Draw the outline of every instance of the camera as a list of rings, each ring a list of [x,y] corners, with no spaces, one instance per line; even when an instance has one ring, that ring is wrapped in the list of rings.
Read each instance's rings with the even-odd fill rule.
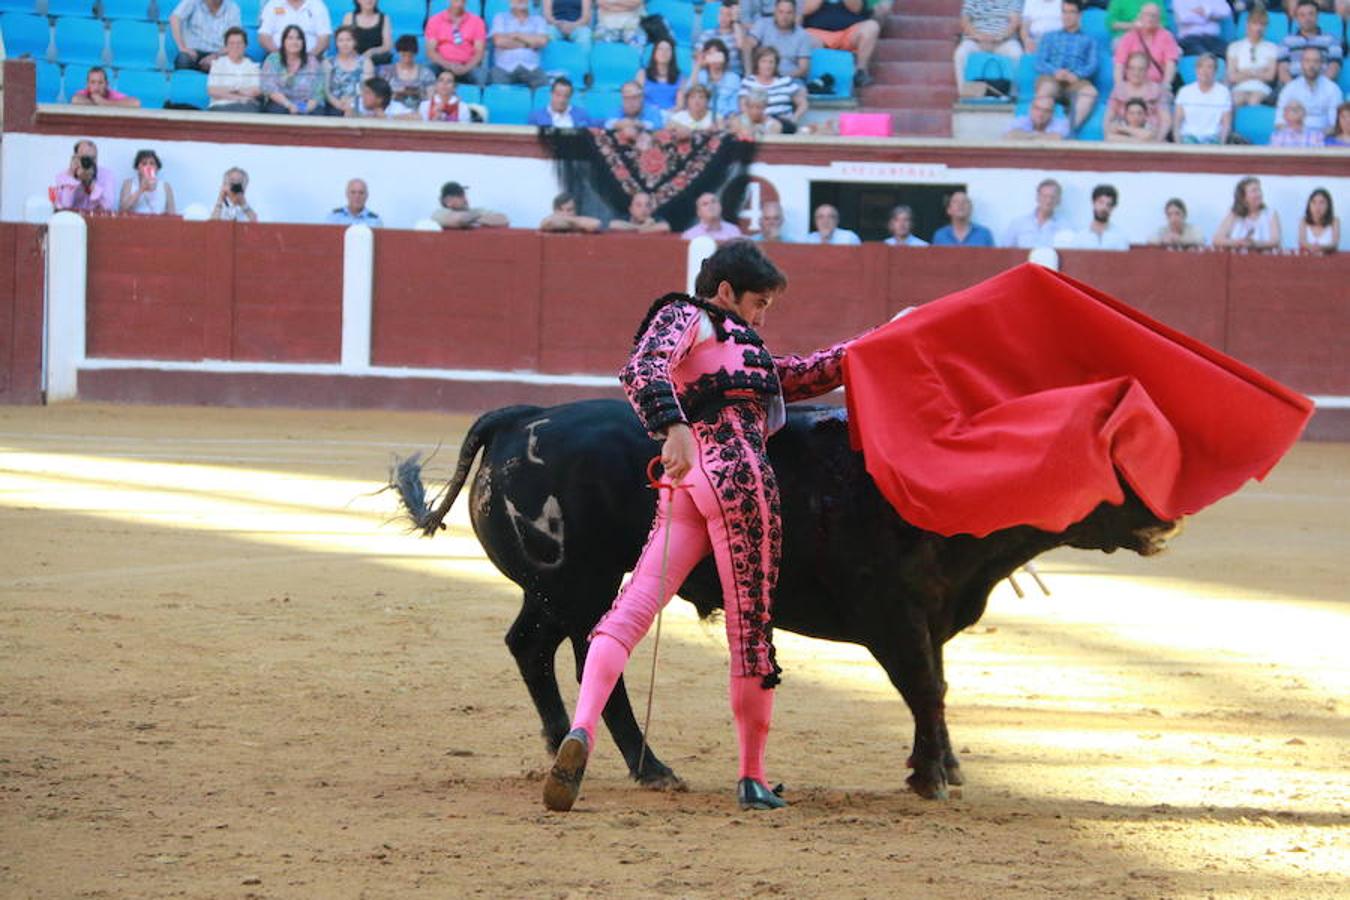
[[[80,167],[84,170],[91,172],[96,172],[96,161],[94,157],[90,155],[81,155],[79,158]]]
[[[237,194],[243,194],[243,186],[238,182],[231,182],[229,189],[232,193]]]

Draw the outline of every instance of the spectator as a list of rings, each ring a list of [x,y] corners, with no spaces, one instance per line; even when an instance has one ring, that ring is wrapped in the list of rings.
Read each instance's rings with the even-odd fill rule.
[[[771,200],[762,202],[759,220],[760,231],[751,239],[761,242],[780,242],[784,240],[782,232],[785,219],[781,204]]]
[[[1077,128],[1091,115],[1098,98],[1098,91],[1092,81],[1098,66],[1098,40],[1081,32],[1081,0],[1063,0],[1060,17],[1063,29],[1045,34],[1040,38],[1036,66],[1038,76],[1035,89],[1037,94],[1047,94],[1057,101],[1071,106],[1071,126]]]
[[[1326,146],[1338,146],[1343,147],[1350,146],[1350,102],[1344,102],[1337,107],[1336,124],[1327,137],[1325,142]]]
[[[1314,49],[1303,50],[1300,62],[1302,77],[1288,83],[1280,91],[1277,104],[1277,118],[1284,119],[1283,108],[1294,99],[1300,101],[1306,112],[1306,128],[1321,132],[1329,130],[1333,124],[1337,108],[1343,101],[1342,89],[1321,73],[1323,62],[1322,54]]]
[[[663,36],[652,44],[649,62],[645,69],[639,69],[634,80],[643,87],[645,107],[660,112],[665,112],[675,107],[678,93],[681,85],[680,72],[675,56],[675,47],[673,41]]]
[[[829,204],[822,204],[816,208],[813,214],[814,231],[809,233],[804,243],[845,246],[860,245],[862,240],[855,232],[837,227],[840,219],[837,209]]]
[[[422,121],[447,122],[466,122],[481,121],[481,117],[476,117],[472,105],[462,101],[457,92],[457,84],[453,72],[445,70],[438,75],[429,98],[420,104],[417,115]]]
[[[448,8],[428,18],[425,27],[428,57],[436,70],[449,69],[454,73],[458,83],[469,82],[481,86],[486,79],[486,25],[481,17],[466,11],[466,0],[449,0]]]
[[[643,233],[641,234],[669,233],[671,229],[667,222],[654,216],[655,206],[652,196],[648,193],[639,191],[632,196],[629,206],[629,216],[624,219],[615,219],[610,222],[609,229],[613,231]]]
[[[1277,70],[1277,78],[1282,85],[1297,78],[1294,66],[1299,54],[1308,49],[1315,49],[1321,57],[1326,76],[1333,82],[1338,78],[1343,57],[1343,50],[1340,36],[1322,32],[1318,24],[1318,7],[1314,0],[1299,0],[1294,17],[1295,26],[1290,34],[1282,39]]]
[[[1159,4],[1155,2],[1147,2],[1141,7],[1136,25],[1116,42],[1113,55],[1114,79],[1117,83],[1121,81],[1126,63],[1133,54],[1142,53],[1145,59],[1147,79],[1169,90],[1175,76],[1177,62],[1181,54],[1180,49],[1170,32],[1161,27],[1162,17]]]
[[[1148,140],[1159,141],[1170,130],[1171,122],[1170,96],[1163,84],[1147,79],[1149,64],[1146,54],[1139,52],[1131,55],[1125,65],[1125,79],[1117,81],[1108,100],[1106,118],[1108,125],[1124,121],[1128,100],[1139,99],[1145,103],[1147,123],[1152,133]]]
[[[1023,52],[1017,37],[1021,23],[1021,0],[963,0],[960,23],[960,39],[954,55],[955,77],[959,97],[980,97],[985,95],[987,86],[984,82],[966,82],[964,75],[967,60],[972,53],[979,51],[995,53],[1010,60],[1016,66]]]
[[[740,90],[743,113],[746,98],[754,91],[765,95],[767,106],[767,115],[778,120],[784,133],[794,133],[797,129],[797,119],[806,112],[808,105],[806,90],[799,81],[777,74],[779,70],[777,51],[771,47],[765,46],[757,49],[753,56],[752,74],[743,79]]]
[[[258,222],[260,217],[251,206],[246,196],[249,179],[246,171],[241,168],[234,167],[227,170],[224,174],[220,191],[210,216],[211,220]]]
[[[1175,98],[1174,141],[1178,143],[1199,144],[1224,144],[1231,130],[1233,113],[1231,95],[1227,87],[1216,82],[1217,58],[1206,52],[1196,62],[1196,82],[1183,86]]]
[[[1278,213],[1264,205],[1261,183],[1258,178],[1249,176],[1240,180],[1235,187],[1234,201],[1230,211],[1221,222],[1212,242],[1215,248],[1244,249],[1261,251],[1278,249],[1281,243],[1281,231]]]
[[[1178,44],[1183,55],[1194,56],[1206,53],[1222,58],[1226,50],[1226,43],[1220,35],[1221,23],[1232,18],[1233,13],[1226,0],[1177,0],[1174,7]]]
[[[303,32],[306,51],[316,59],[321,58],[331,39],[332,27],[329,12],[322,0],[278,0],[263,6],[260,18],[258,35],[260,45],[269,54],[279,52],[287,27],[296,26]]]
[[[644,0],[596,0],[597,11],[596,24],[593,34],[594,41],[603,42],[626,43],[639,48],[646,44],[646,36],[641,26],[641,19],[645,13]]]
[[[694,58],[694,68],[676,104],[683,108],[687,101],[687,92],[690,85],[699,85],[708,89],[710,106],[715,117],[721,123],[733,116],[739,108],[739,95],[742,78],[727,68],[729,59],[732,55],[721,39],[713,38],[706,42]]]
[[[669,126],[679,132],[688,133],[699,131],[710,131],[717,126],[717,118],[709,106],[710,96],[707,88],[701,84],[694,84],[685,94],[685,108],[674,112],[668,120]]]
[[[868,69],[880,35],[880,25],[865,6],[864,0],[804,0],[802,9],[804,16],[802,23],[805,31],[825,48],[850,51],[855,57],[854,85],[861,87],[872,82]]]
[[[1108,184],[1096,186],[1092,193],[1092,221],[1087,228],[1074,235],[1072,246],[1078,249],[1094,249],[1120,251],[1129,250],[1129,240],[1117,226],[1111,224],[1110,218],[1118,202],[1118,194],[1115,188]]]
[[[1324,145],[1325,139],[1323,132],[1306,126],[1306,111],[1301,101],[1297,99],[1291,99],[1281,107],[1280,112],[1283,120],[1276,128],[1270,139],[1270,146],[1281,147],[1320,147]]]
[[[108,83],[106,71],[102,66],[94,66],[89,69],[86,76],[86,86],[73,94],[70,102],[74,105],[93,105],[97,106],[135,108],[141,106],[140,100],[111,88]]]
[[[715,28],[703,30],[695,36],[693,43],[695,63],[698,63],[702,53],[710,41],[715,40],[721,42],[727,70],[738,76],[744,73],[743,58],[743,50],[749,39],[746,28],[741,20],[739,3],[734,2],[719,3],[718,12],[718,22]]]
[[[390,19],[379,9],[378,0],[354,0],[354,9],[343,16],[342,24],[353,28],[356,36],[356,51],[376,66],[385,65],[391,62],[394,45]]]
[[[121,186],[119,212],[124,214],[147,215],[175,215],[174,194],[171,186],[158,177],[163,165],[154,150],[142,149],[135,154],[133,165],[135,176],[124,180]]]
[[[395,43],[396,59],[394,63],[380,67],[379,73],[390,85],[393,99],[391,106],[401,106],[405,112],[418,112],[436,80],[437,76],[430,68],[417,62],[416,57],[420,45],[414,35],[400,35]]]
[[[169,26],[172,37],[179,50],[173,62],[175,69],[197,69],[209,73],[215,60],[223,55],[227,30],[241,26],[241,11],[235,0],[181,0],[170,15]]]
[[[1060,0],[1023,0],[1020,16],[1019,37],[1024,53],[1038,53],[1041,49],[1041,40],[1045,35],[1062,28],[1062,5]]]
[[[1160,142],[1161,137],[1155,124],[1149,121],[1147,103],[1136,97],[1126,101],[1122,118],[1108,122],[1104,134],[1104,139],[1108,142],[1135,143],[1139,144]]]
[[[354,116],[358,114],[358,106],[361,84],[374,75],[374,67],[369,58],[359,55],[357,49],[357,36],[355,28],[349,25],[342,25],[334,31],[335,56],[326,65],[324,90],[329,116]]]
[[[1270,96],[1277,73],[1278,47],[1263,37],[1268,21],[1268,16],[1264,7],[1258,5],[1248,16],[1245,38],[1231,43],[1227,50],[1227,75],[1235,106],[1259,105]]]
[[[262,88],[267,100],[262,111],[269,113],[317,115],[325,115],[324,70],[318,60],[307,53],[305,32],[297,25],[287,25],[281,36],[281,50],[270,54],[262,65]]]
[[[1118,39],[1121,35],[1135,27],[1140,12],[1143,6],[1150,2],[1156,3],[1156,0],[1111,0],[1107,5],[1107,25],[1114,37]],[[1167,9],[1158,3],[1164,26],[1171,27],[1170,17]]]
[[[1326,189],[1319,187],[1312,191],[1305,207],[1305,212],[1299,226],[1299,250],[1316,254],[1328,254],[1337,252],[1340,241],[1340,223],[1334,212],[1332,197]]]
[[[728,127],[742,139],[751,140],[768,135],[775,135],[783,133],[783,127],[781,122],[767,114],[769,100],[767,93],[756,89],[743,94],[741,101],[741,112],[734,117]]]
[[[1037,185],[1034,210],[1011,221],[1001,245],[1026,249],[1053,246],[1056,233],[1068,229],[1067,224],[1057,213],[1062,197],[1062,187],[1054,178],[1046,178]]]
[[[564,192],[557,195],[553,201],[551,214],[543,219],[539,226],[540,231],[555,232],[571,232],[594,233],[602,230],[602,222],[597,218],[579,215],[575,198],[569,193]]]
[[[946,198],[945,209],[950,224],[939,229],[933,234],[932,246],[974,246],[991,247],[995,246],[992,234],[988,229],[972,221],[973,205],[964,189],[958,187]]]
[[[663,124],[660,114],[654,110],[645,107],[643,88],[634,80],[623,84],[620,90],[621,102],[621,115],[606,122],[604,128],[627,132],[630,139],[642,131],[659,129]]]
[[[509,9],[494,16],[491,31],[494,50],[494,60],[489,79],[492,84],[524,84],[533,89],[548,83],[548,75],[540,68],[541,52],[548,41],[548,24],[542,16],[529,10],[529,0],[510,0]]]
[[[912,208],[906,205],[898,205],[892,210],[888,223],[888,227],[891,236],[883,242],[890,246],[927,247],[929,243],[912,234]]]
[[[361,224],[374,228],[383,226],[381,218],[366,206],[368,198],[368,186],[361,178],[353,178],[346,184],[346,204],[332,210],[326,217],[326,223],[347,226]]]
[[[1058,115],[1054,99],[1049,94],[1040,94],[1033,99],[1026,114],[1014,118],[1009,129],[1004,135],[1005,139],[1029,141],[1056,141],[1068,139],[1070,132],[1068,119]]]
[[[1180,198],[1171,198],[1165,205],[1166,224],[1157,231],[1149,243],[1174,248],[1203,247],[1205,243],[1204,237],[1197,227],[1187,221],[1187,208]]]
[[[742,50],[745,73],[755,73],[755,52],[761,48],[772,48],[777,54],[777,74],[804,82],[808,74],[813,43],[811,38],[801,26],[796,3],[792,0],[776,0],[771,17],[758,19],[752,25]]]
[[[553,41],[563,41],[575,43],[588,57],[592,46],[592,30],[589,25],[592,18],[592,7],[591,0],[541,0],[541,12],[548,26],[548,38]]]
[[[225,53],[213,62],[207,82],[207,92],[210,99],[209,109],[213,111],[234,112],[258,112],[260,108],[261,86],[261,71],[258,64],[245,56],[247,44],[247,33],[240,27],[228,29],[225,36]]]
[[[452,180],[442,186],[440,194],[440,207],[430,217],[444,228],[451,229],[470,229],[484,227],[509,227],[509,220],[504,214],[486,209],[470,207],[467,200],[466,187]]]
[[[376,76],[364,80],[360,87],[357,116],[367,118],[410,118],[416,115],[403,112],[403,106],[392,107],[392,89],[385,79]]]
[[[697,198],[696,207],[698,223],[682,233],[682,237],[687,240],[707,235],[719,243],[724,241],[742,237],[742,232],[737,226],[723,220],[721,203],[716,194],[704,193]]]
[[[70,161],[66,169],[57,174],[51,192],[54,207],[57,211],[66,210],[109,213],[114,212],[115,190],[113,175],[98,168],[98,151],[94,141],[80,140],[75,143]]]
[[[764,19],[772,19],[776,13],[777,0],[740,0],[739,4],[741,20],[749,27]],[[800,23],[802,17],[802,3],[794,0],[793,20]]]
[[[533,110],[529,120],[530,124],[560,128],[579,128],[588,127],[593,123],[584,109],[571,103],[575,88],[569,78],[562,76],[554,80],[550,92],[550,101],[544,108]]]

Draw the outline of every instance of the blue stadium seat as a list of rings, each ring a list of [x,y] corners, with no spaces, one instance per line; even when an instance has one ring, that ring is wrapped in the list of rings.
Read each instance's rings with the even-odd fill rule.
[[[117,68],[154,69],[159,67],[160,33],[157,24],[146,21],[116,20],[111,23],[110,32],[110,41],[113,63]]]
[[[1093,84],[1098,88],[1099,96],[1106,98],[1114,88],[1114,75],[1111,54],[1099,52],[1097,69],[1092,79]]]
[[[717,28],[721,9],[723,5],[722,3],[706,3],[703,8],[700,23],[700,30],[713,30]]]
[[[1255,145],[1267,145],[1275,126],[1275,108],[1263,105],[1255,106],[1243,106],[1236,108],[1234,115],[1234,130]]]
[[[1181,78],[1184,84],[1190,84],[1196,80],[1196,65],[1199,58],[1194,55],[1180,58],[1177,65],[1177,73]],[[1217,63],[1216,81],[1220,84],[1224,83],[1226,72],[1226,60],[1218,58]]]
[[[509,0],[484,0],[482,16],[489,31],[497,14],[509,12],[510,7]]]
[[[47,59],[52,42],[52,32],[47,19],[42,16],[22,13],[9,12],[0,15],[0,32],[3,36],[6,52],[10,58],[18,58],[26,55],[35,59]]]
[[[1278,45],[1289,32],[1289,18],[1284,12],[1268,12],[1268,22],[1264,34],[1265,39]],[[1236,33],[1240,38],[1245,38],[1248,13],[1244,12],[1237,18]]]
[[[1038,59],[1035,53],[1027,53],[1020,58],[1016,73],[1015,84],[1018,97],[1030,96],[1034,91],[1038,74],[1036,67]]]
[[[109,21],[120,20],[150,20],[148,0],[101,0],[100,7],[103,18]]]
[[[169,69],[173,68],[174,61],[178,53],[178,48],[172,34],[172,30],[166,27],[162,33],[164,57],[163,67]],[[257,35],[250,35],[251,42]]]
[[[574,42],[560,41],[550,41],[545,47],[541,56],[541,68],[551,76],[564,73],[578,89],[584,85],[584,80],[589,70],[589,57],[585,50]]]
[[[1004,57],[994,53],[974,52],[967,59],[963,76],[967,82],[990,81],[997,79],[1006,80],[1012,84],[1015,74],[1011,61]],[[988,96],[974,99],[975,103],[1007,103],[1011,98],[999,96]],[[962,103],[972,102],[971,98],[963,98]]]
[[[247,28],[252,27],[256,27],[259,23],[261,11],[261,0],[236,0],[240,8],[241,20],[241,26]]]
[[[638,50],[626,44],[612,43],[598,43],[593,45],[590,57],[590,68],[595,86],[616,87],[628,81],[632,80],[640,64],[640,55]]]
[[[54,103],[59,102],[62,90],[62,78],[60,69],[56,64],[43,60],[35,60],[36,102],[41,103]]]
[[[456,94],[460,97],[461,101],[470,103],[479,104],[483,104],[483,89],[476,85],[466,83],[457,85]]]
[[[575,102],[583,108],[593,120],[597,120],[601,122],[618,117],[622,114],[622,99],[619,91],[611,89],[593,89],[578,96]]]
[[[1337,82],[1342,91],[1345,96],[1350,97],[1350,65],[1343,65],[1338,77]]]
[[[532,91],[527,87],[515,85],[489,85],[483,89],[482,102],[489,108],[489,123],[494,124],[507,124],[522,125],[527,124],[532,105]]]
[[[46,14],[51,17],[65,16],[84,17],[90,17],[94,16],[92,0],[47,0],[46,7]]]
[[[84,89],[87,83],[88,72],[90,67],[85,65],[72,64],[63,66],[63,95],[65,102],[69,102],[71,97],[78,91]]]
[[[199,71],[189,70],[175,70],[170,77],[168,100],[174,103],[191,105],[205,110],[209,105],[210,99],[207,90],[207,75]]]
[[[168,97],[168,82],[163,72],[128,69],[118,72],[116,87],[121,92],[135,97],[140,100],[143,108],[162,108]]]
[[[0,13],[35,13],[37,8],[35,0],[0,0]]]
[[[57,20],[55,27],[55,39],[57,59],[63,63],[71,62],[95,65],[103,63],[106,59],[107,31],[102,20],[67,16]]]
[[[1104,139],[1104,122],[1107,106],[1104,98],[1098,100],[1098,102],[1089,116],[1079,127],[1074,136],[1078,141],[1100,141]]]
[[[1321,31],[1344,40],[1346,29],[1346,24],[1336,12],[1320,12],[1317,19],[1319,28]]]
[[[246,57],[260,63],[264,60],[267,54],[258,37],[258,30],[256,26],[244,26],[247,37]],[[173,43],[171,34],[166,33],[166,47]],[[172,60],[168,61],[172,64]]]
[[[695,25],[695,12],[691,5],[681,0],[648,0],[646,7],[648,15],[661,15],[665,20],[678,45],[688,46],[692,41]]]
[[[1098,37],[1110,38],[1110,33],[1106,18],[1106,9],[1093,7],[1082,10],[1080,28],[1083,33]]]
[[[834,77],[834,91],[829,94],[812,94],[810,99],[845,99],[852,96],[855,59],[850,51],[817,48],[812,51],[809,64],[808,79],[817,79],[828,73]]]

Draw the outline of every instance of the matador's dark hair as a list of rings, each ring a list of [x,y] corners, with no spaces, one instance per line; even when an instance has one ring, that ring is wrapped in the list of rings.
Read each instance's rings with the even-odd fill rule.
[[[747,291],[771,292],[784,290],[787,286],[787,278],[763,252],[757,243],[742,239],[725,242],[709,257],[703,262],[695,284],[695,295],[704,298],[709,298],[716,294],[720,282],[725,281],[729,283],[735,296],[739,297]]]

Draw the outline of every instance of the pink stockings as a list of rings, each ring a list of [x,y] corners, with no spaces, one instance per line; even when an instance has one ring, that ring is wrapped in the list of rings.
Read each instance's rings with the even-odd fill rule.
[[[731,675],[729,687],[730,704],[735,719],[740,755],[738,779],[748,777],[765,784],[764,757],[772,715],[773,690],[761,687],[762,677]],[[602,710],[629,657],[629,651],[616,639],[604,633],[595,635],[589,646],[573,726],[582,728],[587,732],[590,747],[595,748],[595,730]]]

